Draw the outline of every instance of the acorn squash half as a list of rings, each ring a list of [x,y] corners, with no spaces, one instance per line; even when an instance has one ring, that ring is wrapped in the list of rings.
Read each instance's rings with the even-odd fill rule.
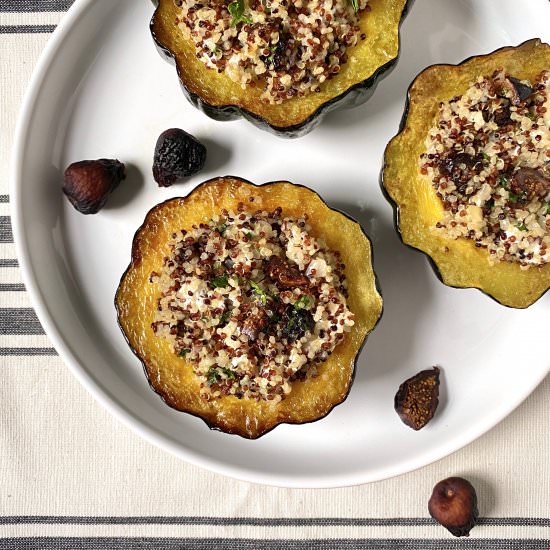
[[[278,182],[257,186],[238,178],[226,177],[211,180],[199,185],[188,197],[171,199],[156,206],[149,212],[133,240],[131,262],[122,278],[115,297],[115,303],[119,324],[130,347],[142,362],[151,387],[171,407],[202,418],[210,428],[252,439],[262,435],[281,423],[305,423],[322,418],[346,398],[353,380],[356,361],[368,334],[373,330],[382,313],[382,302],[372,264],[372,253],[370,241],[359,224],[342,213],[330,208],[313,190],[286,182]],[[291,394],[278,403],[226,396],[208,402],[199,396],[199,383],[191,364],[174,353],[168,341],[155,335],[151,326],[160,293],[155,285],[148,283],[152,271],[160,269],[168,250],[168,243],[173,232],[209,220],[223,209],[236,210],[239,201],[247,205],[251,196],[255,197],[253,209],[272,211],[280,205],[283,209],[283,215],[294,216],[308,215],[313,234],[322,237],[329,248],[340,251],[344,263],[349,293],[348,304],[355,317],[355,325],[324,363],[318,366],[318,376],[304,381],[293,381]]]
[[[322,84],[320,93],[311,93],[302,98],[293,98],[278,105],[263,104],[260,100],[261,90],[257,87],[244,90],[226,75],[207,68],[196,56],[195,47],[191,40],[185,40],[175,24],[177,10],[174,0],[159,0],[150,25],[152,35],[159,49],[175,63],[184,93],[190,102],[213,119],[225,121],[244,117],[258,127],[269,130],[284,137],[298,137],[311,131],[320,121],[324,114],[340,105],[351,106],[361,104],[371,96],[379,79],[395,65],[399,54],[399,27],[413,0],[370,0],[371,11],[362,16],[361,29],[367,38],[348,50],[349,60],[342,68],[338,76]]]
[[[448,239],[430,230],[442,216],[443,206],[427,176],[420,174],[419,157],[425,150],[425,139],[437,116],[439,103],[463,94],[478,76],[491,74],[498,68],[503,68],[518,79],[534,79],[545,69],[550,69],[550,46],[535,38],[516,47],[506,47],[489,54],[470,58],[458,65],[437,65],[429,67],[419,74],[409,88],[407,103],[399,132],[391,141],[385,150],[385,161],[382,176],[382,187],[394,207],[396,227],[404,243],[427,254],[438,276],[445,285],[461,288],[477,288],[504,305],[515,308],[525,308],[531,305],[550,288],[550,265],[522,270],[517,263],[502,262],[493,265],[488,262],[488,250],[476,247],[474,241],[467,239]]]

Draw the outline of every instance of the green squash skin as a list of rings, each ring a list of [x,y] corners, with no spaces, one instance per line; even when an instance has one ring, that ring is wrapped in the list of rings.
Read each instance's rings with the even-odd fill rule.
[[[244,118],[257,127],[284,138],[296,138],[301,137],[312,131],[321,121],[326,114],[338,108],[353,108],[366,102],[373,94],[379,81],[390,73],[397,63],[401,52],[401,39],[399,30],[399,37],[398,52],[395,58],[380,67],[367,79],[356,84],[341,94],[326,102],[300,124],[282,127],[273,125],[263,118],[243,108],[233,105],[213,106],[188,89],[180,78],[180,85],[185,96],[192,105],[215,121],[230,121]],[[163,43],[154,31],[153,25],[155,18],[154,13],[150,26],[151,34],[159,52],[164,58],[177,68],[174,54]],[[411,8],[415,0],[407,0],[400,17],[399,28]],[[158,10],[159,4],[158,0],[151,0]]]
[[[533,302],[523,307],[516,307],[503,303],[489,293],[482,289],[474,286],[469,287],[455,286],[445,282],[444,278],[434,259],[426,252],[416,247],[405,242],[402,231],[400,221],[400,208],[398,204],[390,195],[386,188],[384,181],[384,176],[386,168],[388,164],[387,153],[394,139],[400,135],[406,128],[408,119],[411,97],[410,92],[417,80],[426,70],[439,67],[459,67],[476,58],[483,57],[489,57],[502,51],[510,48],[510,46],[504,46],[484,55],[473,55],[456,64],[434,64],[429,66],[424,69],[416,76],[408,87],[403,115],[402,115],[398,131],[386,146],[384,153],[384,160],[379,179],[379,184],[383,195],[393,208],[393,221],[395,229],[402,243],[409,248],[420,252],[425,256],[439,281],[450,288],[459,289],[465,289],[474,288],[500,305],[512,309],[525,309],[538,301],[545,296],[550,288],[543,293]],[[519,48],[532,41],[541,39],[530,39],[516,46]]]
[[[199,414],[188,411],[182,411],[174,406],[166,399],[164,394],[157,390],[149,376],[146,364],[140,355],[138,350],[132,346],[120,320],[119,299],[119,292],[123,281],[132,266],[132,260],[121,277],[114,299],[114,305],[117,316],[117,323],[127,345],[140,362],[146,379],[152,391],[157,394],[166,405],[175,410],[202,420],[210,430],[226,434],[239,436],[251,440],[256,440],[266,435],[279,426],[284,424],[303,425],[315,423],[325,418],[338,406],[345,402],[353,386],[357,370],[357,364],[369,337],[379,324],[384,312],[384,306],[383,297],[378,277],[374,269],[375,260],[373,243],[361,224],[355,219],[339,209],[330,207],[326,201],[317,193],[307,186],[293,183],[292,186],[303,188],[316,194],[324,205],[331,210],[340,214],[352,222],[358,225],[363,235],[369,243],[371,256],[371,265],[373,266],[374,286],[381,300],[381,305],[379,314],[375,324],[365,336],[355,356],[353,363],[350,381],[347,391],[340,401],[334,402],[328,411],[322,416],[312,420],[292,422],[288,421],[280,423],[254,437],[247,435],[240,431],[230,431],[222,429]],[[136,231],[132,240],[131,255],[133,261],[137,254],[138,249],[135,245],[137,238],[151,213],[157,209],[161,209],[165,203],[173,201],[174,197],[156,205],[147,212],[143,223]],[[256,187],[263,187],[280,183],[292,183],[285,181],[274,181],[263,184],[256,184],[240,177],[227,175],[222,178],[231,178]],[[203,182],[182,198],[186,198],[195,191],[213,181],[221,179],[219,176]]]

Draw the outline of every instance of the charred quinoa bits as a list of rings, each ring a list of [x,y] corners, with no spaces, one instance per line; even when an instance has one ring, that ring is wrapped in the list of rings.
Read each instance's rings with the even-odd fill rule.
[[[341,66],[347,62],[346,50],[365,38],[359,27],[359,16],[370,8],[365,0],[217,0],[210,2],[199,0],[174,0],[179,9],[178,24],[185,37],[194,41],[198,58],[210,68],[228,76],[243,87],[261,86],[263,90],[262,100],[267,103],[279,103],[296,96],[301,97],[320,90],[319,86],[339,73]]]
[[[441,103],[437,122],[431,129],[427,138],[427,151],[421,157],[421,172],[429,177],[444,206],[445,213],[434,229],[453,239],[462,237],[474,240],[477,246],[488,249],[490,261],[518,262],[523,269],[548,263],[550,243],[550,72],[545,70],[533,81],[520,81],[501,69],[488,76],[480,76],[463,95]]]
[[[327,250],[322,241],[311,236],[306,216],[299,218],[285,217],[281,207],[271,211],[248,211],[241,202],[235,212],[224,210],[211,221],[174,233],[170,245],[171,254],[165,258],[161,271],[151,274],[150,283],[160,287],[161,295],[152,327],[156,335],[169,341],[175,353],[190,362],[200,380],[201,395],[206,401],[231,394],[240,398],[278,402],[291,392],[293,381],[316,376],[316,365],[324,362],[354,324],[354,316],[346,305],[346,282],[339,252]]]

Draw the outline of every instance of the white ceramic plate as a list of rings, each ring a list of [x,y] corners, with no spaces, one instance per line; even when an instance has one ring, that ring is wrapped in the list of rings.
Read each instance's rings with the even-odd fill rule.
[[[332,487],[369,482],[400,474],[435,461],[474,440],[510,413],[548,373],[550,360],[539,352],[548,335],[549,296],[523,312],[504,308],[477,291],[448,289],[438,281],[424,256],[401,245],[392,225],[392,210],[377,186],[384,146],[397,130],[408,85],[421,69],[436,62],[456,62],[537,36],[550,41],[550,5],[542,0],[494,0],[417,0],[402,28],[403,53],[395,71],[380,84],[373,98],[362,107],[330,114],[314,132],[296,141],[284,140],[257,129],[244,121],[214,122],[188,104],[181,93],[175,70],[158,55],[147,28],[153,9],[148,0],[77,0],[50,42],[34,76],[21,113],[14,156],[12,188],[14,230],[24,277],[39,317],[58,352],[74,374],[105,407],[145,438],[190,462],[244,480],[293,487]],[[208,430],[201,420],[169,409],[148,386],[139,362],[128,349],[116,322],[113,298],[120,277],[129,262],[132,236],[151,206],[170,197],[187,194],[198,182],[223,174],[235,174],[259,183],[282,178],[314,188],[333,205],[358,218],[373,238],[377,271],[385,302],[384,315],[359,359],[356,381],[347,400],[323,420],[303,426],[281,426],[255,442]],[[129,176],[98,215],[82,216],[61,195],[62,170],[72,161],[100,157],[117,157],[129,164]],[[160,190],[151,178],[152,153],[158,133],[173,126],[185,128],[208,145],[209,157],[205,171],[187,183]],[[427,428],[417,434],[402,424],[393,410],[394,391],[405,378],[436,363],[443,368],[443,397],[437,416]]]

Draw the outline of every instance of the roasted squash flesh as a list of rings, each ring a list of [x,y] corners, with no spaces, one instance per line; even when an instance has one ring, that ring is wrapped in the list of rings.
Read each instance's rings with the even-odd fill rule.
[[[308,132],[319,122],[322,114],[342,103],[353,104],[361,103],[368,98],[379,76],[393,66],[397,59],[399,51],[399,25],[408,8],[409,0],[370,0],[369,5],[372,9],[361,17],[361,31],[367,38],[348,50],[349,59],[336,77],[324,83],[319,93],[311,93],[302,98],[292,98],[280,104],[266,104],[260,101],[261,91],[259,87],[244,90],[224,73],[220,74],[210,69],[197,57],[194,42],[185,39],[175,24],[177,9],[174,0],[160,0],[151,23],[151,31],[158,46],[170,57],[174,59],[184,91],[192,103],[211,117],[220,120],[228,120],[243,116],[259,126],[284,136],[295,137]]]
[[[132,350],[143,363],[150,385],[171,407],[200,417],[212,428],[250,438],[257,438],[280,423],[304,423],[322,418],[346,398],[353,378],[356,360],[368,333],[374,328],[382,312],[382,300],[377,288],[370,243],[360,226],[343,214],[328,207],[317,194],[307,188],[284,182],[257,186],[236,178],[227,177],[209,181],[201,185],[187,197],[172,199],[153,208],[136,234],[133,242],[131,263],[122,278],[115,300],[119,324]],[[254,209],[271,211],[281,205],[285,216],[308,215],[313,234],[321,236],[329,248],[340,251],[345,264],[349,293],[348,304],[355,317],[355,325],[325,362],[318,369],[318,377],[293,383],[291,393],[278,404],[226,396],[206,402],[199,394],[199,383],[191,365],[185,359],[175,355],[167,340],[155,336],[151,326],[160,292],[149,280],[151,272],[159,269],[168,251],[168,243],[173,232],[209,220],[223,209],[236,210],[239,203],[249,204],[250,196],[255,196]]]
[[[516,308],[528,307],[550,288],[550,265],[522,270],[519,264],[510,262],[489,263],[487,249],[477,248],[472,240],[462,239],[453,240],[433,231],[435,225],[443,216],[443,206],[428,178],[420,173],[419,158],[426,151],[425,140],[436,119],[440,102],[449,100],[453,97],[464,93],[478,76],[491,74],[499,67],[519,79],[534,80],[544,69],[550,69],[550,46],[537,40],[531,40],[517,47],[504,48],[491,54],[471,58],[459,65],[438,65],[430,67],[419,75],[409,89],[407,105],[400,131],[387,147],[382,181],[385,190],[395,207],[397,228],[404,243],[422,251],[428,255],[442,281],[449,286],[464,288],[478,288],[502,304]]]

